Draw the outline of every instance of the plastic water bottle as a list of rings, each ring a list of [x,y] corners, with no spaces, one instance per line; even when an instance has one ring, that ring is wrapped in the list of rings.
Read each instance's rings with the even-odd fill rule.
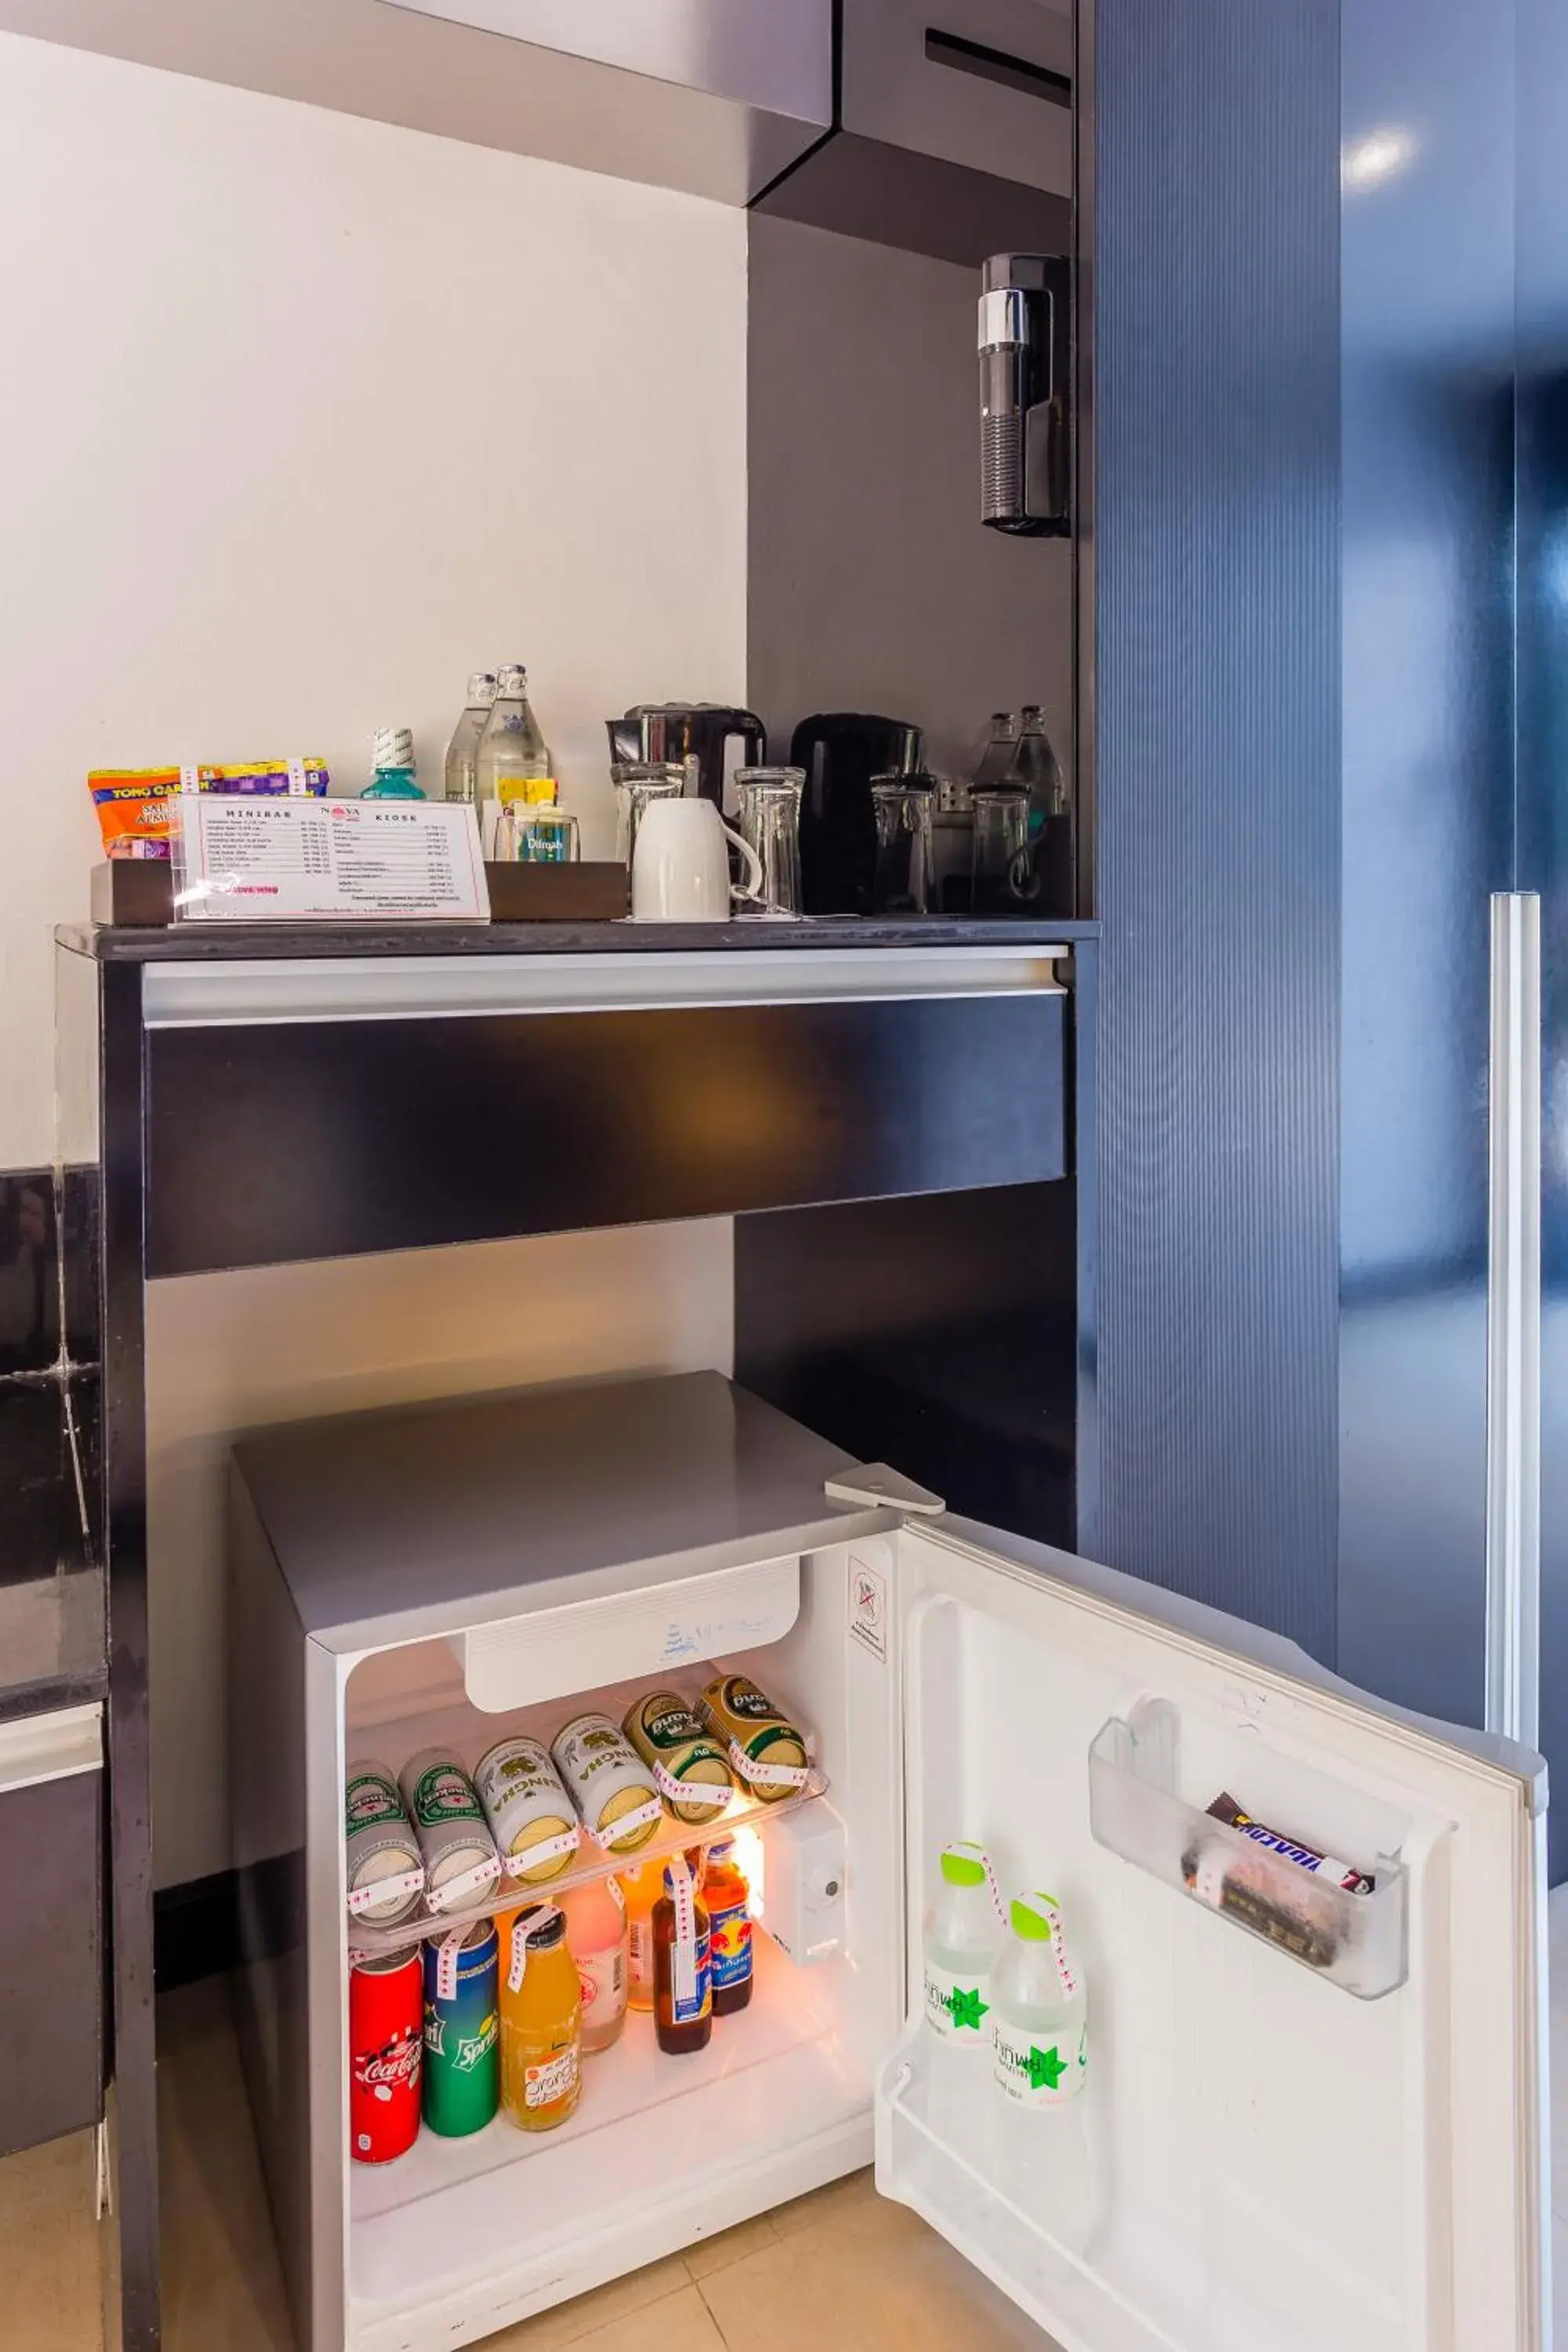
[[[923,1941],[924,2009],[926,2023],[940,2040],[955,2047],[986,2050],[991,2039],[992,1971],[1004,1936],[991,1864],[982,1847],[962,1842],[942,1850],[935,1896],[925,1916]]]
[[[1066,1948],[1058,1903],[1048,1895],[1034,1892],[1018,1895],[1010,1906],[1009,1927],[991,1978],[993,2071],[996,2084],[1010,2102],[1026,2110],[1064,2107],[1082,2088],[1087,2074],[1087,2005],[1083,1981]]]

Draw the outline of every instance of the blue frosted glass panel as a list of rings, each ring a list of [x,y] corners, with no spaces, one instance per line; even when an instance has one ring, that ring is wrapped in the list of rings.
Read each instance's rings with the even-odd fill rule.
[[[1097,12],[1098,752],[1099,909],[1107,923],[1101,1012],[1100,1398],[1103,1454],[1100,1549],[1115,1564],[1293,1634],[1321,1657],[1332,1656],[1335,1622],[1340,807],[1338,425],[1339,58],[1337,0],[1101,0]]]

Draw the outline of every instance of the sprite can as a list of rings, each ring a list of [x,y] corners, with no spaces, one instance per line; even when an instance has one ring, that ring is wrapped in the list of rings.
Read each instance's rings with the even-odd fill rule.
[[[481,2129],[496,2116],[500,2096],[499,2002],[499,1940],[493,1923],[486,1920],[472,1927],[458,1948],[454,1938],[426,1940],[424,1948],[424,2015],[421,2100],[424,2123],[433,2131],[446,2137],[463,2137]]]

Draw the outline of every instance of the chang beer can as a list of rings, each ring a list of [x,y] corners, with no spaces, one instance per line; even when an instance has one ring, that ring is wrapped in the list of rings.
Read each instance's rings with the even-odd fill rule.
[[[583,1822],[601,1849],[619,1853],[630,1853],[649,1840],[663,1816],[663,1804],[648,1768],[611,1717],[596,1712],[581,1716],[563,1728],[552,1744],[551,1756]]]
[[[546,1882],[566,1870],[578,1846],[580,1833],[575,1810],[545,1746],[531,1738],[518,1735],[497,1742],[479,1758],[474,1775],[475,1789],[509,1876],[533,1885]]]
[[[629,1711],[623,1726],[626,1736],[653,1774],[657,1785],[676,1821],[697,1826],[713,1822],[729,1803],[734,1784],[723,1750],[707,1733],[679,1693],[659,1689],[639,1699]]]
[[[353,1917],[374,1925],[394,1925],[415,1911],[425,1882],[419,1845],[392,1771],[377,1761],[362,1761],[348,1767],[345,1792],[346,1875],[348,1910]]]
[[[418,1843],[425,1869],[426,1908],[437,1913],[470,1900],[491,1886],[500,1874],[500,1860],[479,1799],[462,1764],[449,1748],[433,1748],[418,1752],[405,1764],[398,1781]]]
[[[721,1675],[703,1691],[697,1708],[702,1725],[724,1748],[736,1773],[752,1795],[763,1802],[773,1802],[805,1787],[810,1775],[803,1736],[752,1681],[742,1675]]]
[[[499,1990],[499,1939],[493,1922],[484,1920],[464,1935],[460,1927],[446,1939],[427,1939],[423,1951],[423,2056],[420,2099],[424,2123],[444,2137],[463,2137],[481,2129],[496,2116],[500,2100]]]

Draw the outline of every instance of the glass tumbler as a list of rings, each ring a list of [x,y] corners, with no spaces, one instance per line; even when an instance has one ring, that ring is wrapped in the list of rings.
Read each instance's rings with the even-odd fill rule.
[[[774,916],[798,916],[803,909],[798,828],[805,771],[799,768],[741,768],[735,775],[740,831],[763,866],[760,899],[763,913]]]
[[[875,915],[929,912],[933,866],[932,812],[935,792],[931,782],[889,774],[873,778],[870,786],[875,824],[876,851],[870,908]]]
[[[637,762],[614,761],[610,770],[617,803],[617,858],[630,868],[642,813],[653,801],[684,796],[688,774],[684,762]]]
[[[1037,882],[1030,852],[1028,792],[1016,786],[976,786],[973,793],[972,911],[975,916],[1016,914],[1031,903],[1037,892]]]
[[[540,863],[575,863],[581,856],[577,816],[554,807],[509,803],[502,806],[497,826],[494,856],[497,862]]]

